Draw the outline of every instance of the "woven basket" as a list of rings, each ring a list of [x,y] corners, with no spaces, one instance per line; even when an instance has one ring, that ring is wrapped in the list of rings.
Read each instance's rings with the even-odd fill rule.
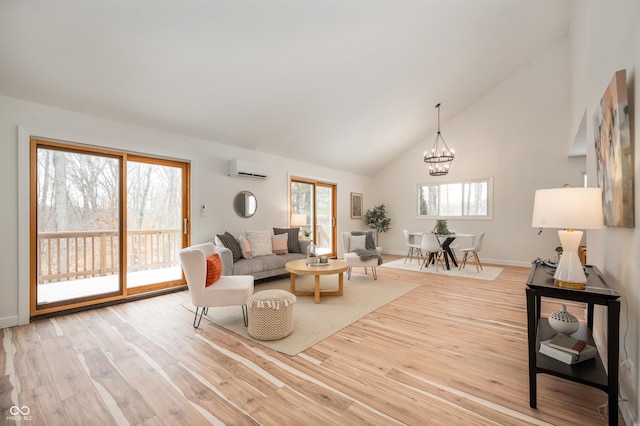
[[[273,289],[261,291],[256,293],[247,299],[248,323],[248,334],[252,337],[258,340],[276,340],[281,339],[291,334],[294,328],[293,319],[293,306],[296,301],[296,296],[284,290]]]

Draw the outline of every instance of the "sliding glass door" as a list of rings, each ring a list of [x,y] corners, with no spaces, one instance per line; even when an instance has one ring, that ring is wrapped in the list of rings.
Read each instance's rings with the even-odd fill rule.
[[[177,252],[188,243],[188,235],[185,231],[188,217],[188,164],[184,163],[129,155],[123,153],[48,141],[31,140],[31,316],[124,298],[132,294],[180,285],[183,281]]]
[[[337,188],[335,184],[326,183],[300,178],[291,178],[290,187],[291,200],[290,201],[291,223],[295,222],[293,218],[304,218],[305,225],[301,226],[302,230],[310,233],[311,240],[317,245],[319,254],[324,254],[332,257],[337,255],[336,242],[336,192]]]

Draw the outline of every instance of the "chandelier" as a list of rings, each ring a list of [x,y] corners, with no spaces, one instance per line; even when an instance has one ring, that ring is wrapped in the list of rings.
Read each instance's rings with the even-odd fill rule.
[[[424,155],[424,162],[429,164],[429,174],[432,176],[440,176],[448,174],[449,168],[455,156],[454,150],[449,148],[441,135],[440,126],[440,102],[436,106],[438,113],[438,124],[437,135],[432,148],[431,153],[425,150]],[[442,147],[440,151],[439,144],[440,140],[442,143]]]

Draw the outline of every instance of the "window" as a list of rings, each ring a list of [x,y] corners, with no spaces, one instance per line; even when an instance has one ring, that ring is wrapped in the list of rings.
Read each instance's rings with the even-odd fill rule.
[[[417,184],[417,212],[419,217],[429,218],[440,217],[467,218],[477,218],[490,219],[492,215],[492,178],[479,180],[433,184]]]

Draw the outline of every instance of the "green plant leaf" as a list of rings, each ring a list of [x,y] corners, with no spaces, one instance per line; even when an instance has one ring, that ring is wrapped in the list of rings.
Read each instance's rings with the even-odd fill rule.
[[[376,231],[376,245],[378,241],[378,234],[388,232],[391,228],[391,219],[386,216],[387,214],[385,205],[381,204],[370,209],[365,213],[364,218],[365,224],[370,228]]]

